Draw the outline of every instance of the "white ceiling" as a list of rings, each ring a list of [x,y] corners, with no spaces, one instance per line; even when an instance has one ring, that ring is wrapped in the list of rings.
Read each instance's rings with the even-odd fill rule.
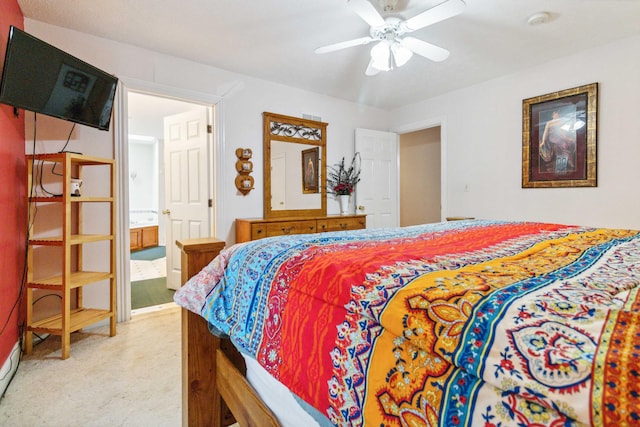
[[[347,6],[347,0],[56,0],[18,0],[25,17],[168,54],[251,76],[385,109],[390,109],[523,69],[599,45],[640,33],[640,0],[466,0],[466,9],[462,14],[410,34],[449,50],[450,57],[440,64],[415,55],[404,67],[370,77],[364,75],[371,45],[354,47],[337,52],[320,55],[313,52],[317,47],[369,35],[369,27]],[[437,4],[442,0],[399,0],[396,15],[405,20]],[[551,20],[546,25],[527,26],[528,16],[541,11],[551,12]],[[371,0],[377,8],[378,0]]]

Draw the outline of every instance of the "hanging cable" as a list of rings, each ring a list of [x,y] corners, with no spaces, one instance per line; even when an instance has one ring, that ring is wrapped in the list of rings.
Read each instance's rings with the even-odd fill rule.
[[[60,149],[59,153],[64,153],[66,148],[68,145],[70,141],[71,136],[75,127],[76,123],[72,123],[74,124],[72,126],[65,144],[61,150]]]
[[[39,174],[38,177],[38,181],[39,187],[44,194],[51,197],[60,197],[64,194],[61,193],[57,194],[58,193],[53,193],[47,190],[43,181],[44,169],[45,160],[41,159],[38,162],[38,170]]]
[[[67,139],[65,144],[61,150],[60,149],[59,153],[63,153],[66,152],[65,150],[69,143],[72,135],[73,131],[75,128],[76,123],[73,123]],[[55,172],[55,169],[57,165],[57,162],[54,162],[52,168],[51,173],[58,176],[64,176],[62,175],[64,174]]]

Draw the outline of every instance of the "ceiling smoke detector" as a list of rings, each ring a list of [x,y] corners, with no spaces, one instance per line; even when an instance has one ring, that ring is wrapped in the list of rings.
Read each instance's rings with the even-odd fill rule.
[[[528,25],[533,26],[541,25],[546,23],[550,21],[551,16],[549,12],[540,12],[532,15],[528,18],[527,23]]]
[[[381,9],[385,12],[387,12],[394,11],[396,6],[398,2],[398,0],[379,0],[379,2]]]

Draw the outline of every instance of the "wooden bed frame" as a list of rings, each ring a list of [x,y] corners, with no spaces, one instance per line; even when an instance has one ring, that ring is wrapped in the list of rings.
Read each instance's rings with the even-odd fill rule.
[[[227,426],[237,422],[241,427],[250,426],[266,427],[279,425],[275,417],[246,380],[244,361],[242,357],[229,340],[214,336],[208,329],[207,323],[204,318],[183,308],[181,313],[182,323],[182,425],[192,427],[198,426],[217,427]],[[183,283],[196,274],[210,262],[225,247],[225,242],[214,238],[201,238],[175,242],[181,251],[181,278]]]

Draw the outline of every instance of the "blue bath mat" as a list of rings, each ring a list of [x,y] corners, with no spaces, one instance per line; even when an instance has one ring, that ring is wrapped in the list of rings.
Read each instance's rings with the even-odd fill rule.
[[[165,257],[166,255],[166,250],[165,246],[156,246],[132,252],[130,258],[132,260],[145,260],[149,261]]]

